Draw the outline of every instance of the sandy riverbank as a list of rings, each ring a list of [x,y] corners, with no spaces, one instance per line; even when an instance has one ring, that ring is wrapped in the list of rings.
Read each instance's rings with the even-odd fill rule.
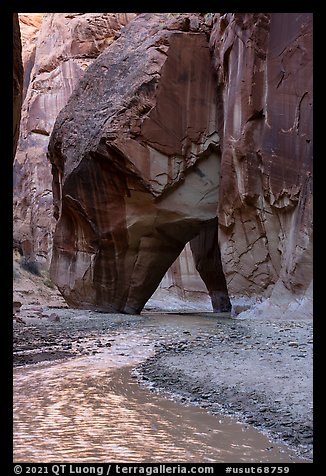
[[[169,393],[185,401],[189,401],[205,408],[210,412],[234,415],[241,421],[248,423],[271,436],[276,441],[282,441],[298,451],[298,455],[312,459],[312,322],[307,320],[287,321],[275,320],[271,321],[257,320],[217,319],[216,332],[209,335],[200,335],[193,339],[191,333],[181,341],[174,340],[167,344],[163,344],[156,354],[141,365],[138,370],[143,381],[151,382],[152,387]]]
[[[167,314],[145,313],[139,316],[99,313],[62,308],[37,307],[23,306],[21,313],[22,322],[14,322],[14,365],[22,365],[99,353],[104,349],[110,348],[116,337],[122,330],[124,339],[130,329],[139,332],[139,341],[142,346],[142,336],[151,340],[155,353],[136,369],[135,373],[141,382],[184,402],[198,405],[213,413],[233,415],[239,420],[252,425],[280,442],[285,442],[292,448],[296,449],[298,455],[312,460],[312,322],[307,320],[294,321],[234,319],[215,316],[211,313],[187,314]],[[51,316],[56,315],[58,320],[51,320]]]

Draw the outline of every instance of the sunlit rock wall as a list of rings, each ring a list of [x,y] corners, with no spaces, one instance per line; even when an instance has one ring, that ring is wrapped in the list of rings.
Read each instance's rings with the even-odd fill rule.
[[[54,229],[51,166],[46,156],[49,139],[56,117],[67,101],[76,84],[87,68],[102,51],[119,35],[120,29],[133,18],[136,14],[118,13],[49,13],[45,14],[20,14],[23,46],[23,58],[25,69],[24,83],[25,97],[23,105],[19,141],[14,164],[14,240],[21,245],[25,255],[33,256],[39,261],[49,263],[52,249],[52,237]]]
[[[199,15],[183,15],[141,14],[126,27],[119,38],[89,67],[66,106],[58,116],[49,145],[49,156],[53,165],[55,212],[58,222],[55,233],[51,275],[69,304],[78,307],[85,307],[112,312],[118,311],[136,313],[140,312],[161,281],[165,273],[181,252],[187,242],[199,234],[203,226],[216,220],[220,157],[215,84],[208,45],[208,30]]]
[[[216,15],[210,41],[214,67],[217,77],[218,99],[222,128],[219,132],[222,140],[221,176],[218,213],[219,223],[219,237],[223,266],[229,292],[233,298],[234,308],[249,305],[270,297],[263,305],[257,308],[257,312],[294,315],[311,315],[312,269],[312,29],[312,14],[286,13],[272,14],[227,13]]]

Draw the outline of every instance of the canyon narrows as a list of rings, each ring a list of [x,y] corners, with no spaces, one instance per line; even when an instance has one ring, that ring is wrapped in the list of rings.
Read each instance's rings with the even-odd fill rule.
[[[213,269],[209,271],[199,264],[206,254],[204,238],[201,246],[192,245],[199,269],[212,297],[214,311],[230,310],[229,295],[236,306],[239,301],[245,309],[258,302],[256,312],[282,313],[300,309],[300,313],[311,314],[312,292],[312,195],[311,185],[312,159],[311,115],[312,93],[312,27],[310,14],[227,14],[215,16],[211,32],[200,15],[141,14],[125,27],[120,36],[88,69],[58,117],[49,143],[49,157],[53,164],[54,204],[58,220],[52,264],[52,277],[70,304],[106,310],[140,311],[186,243],[200,233],[204,235],[211,220],[215,225]],[[94,184],[89,194],[89,181]]]
[[[312,462],[313,425],[312,418],[313,191],[312,186],[313,25],[311,13],[18,13],[13,18],[13,105],[14,191],[13,195],[14,333],[14,457],[19,461],[65,459],[109,461],[115,458],[131,462],[141,459],[156,462],[171,455],[173,461],[230,462]]]
[[[189,18],[170,19],[164,28],[161,24],[161,14],[141,14],[126,27],[119,38],[90,66],[57,119],[49,144],[49,157],[53,165],[54,205],[58,221],[55,234],[51,273],[53,279],[70,305],[114,312],[139,313],[187,242],[197,235],[209,222],[214,221],[216,228],[220,151],[217,118],[215,86],[206,33],[189,31]],[[220,303],[215,293],[215,307],[218,312],[231,309],[223,303],[227,298],[226,287]],[[198,255],[203,248],[197,247]]]

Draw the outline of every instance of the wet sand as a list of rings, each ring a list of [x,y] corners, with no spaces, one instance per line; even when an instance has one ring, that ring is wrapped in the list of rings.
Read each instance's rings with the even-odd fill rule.
[[[196,405],[213,414],[234,416],[248,426],[253,426],[272,438],[271,451],[276,444],[284,442],[309,463],[312,459],[312,321],[288,321],[238,320],[206,313],[176,315],[172,314],[145,313],[139,316],[113,315],[67,309],[55,309],[60,321],[52,322],[46,317],[33,317],[33,311],[26,307],[20,314],[26,324],[14,323],[14,362],[16,366],[76,357],[94,356],[105,353],[109,355],[122,331],[125,336],[137,332],[139,359],[134,362],[134,376],[144,385],[157,392],[164,393],[184,404]],[[123,360],[125,365],[130,364],[130,355],[121,348],[114,358]],[[54,310],[45,308],[42,315],[50,315]]]
[[[284,442],[296,450],[299,455],[312,460],[313,426],[312,415],[313,411],[312,350],[312,322],[308,320],[287,321],[283,320],[248,320],[217,318],[215,331],[194,336],[189,331],[182,340],[172,339],[158,348],[156,354],[141,365],[137,371],[145,383],[149,381],[152,387],[167,392],[184,401],[189,401],[206,409],[213,414],[220,413],[236,416],[240,421],[248,423],[278,441]]]

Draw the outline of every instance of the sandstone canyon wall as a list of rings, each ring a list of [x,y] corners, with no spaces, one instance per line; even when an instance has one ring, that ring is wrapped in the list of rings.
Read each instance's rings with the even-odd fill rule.
[[[223,266],[230,295],[245,304],[251,304],[265,297],[269,298],[255,309],[255,313],[262,312],[279,316],[283,313],[294,316],[300,314],[311,315],[312,309],[312,77],[312,14],[307,13],[251,14],[226,14],[216,15],[210,39],[213,63],[217,76],[220,113],[223,118],[220,131],[222,152],[220,189],[218,215],[219,219],[219,237]]]
[[[57,114],[67,101],[73,88],[86,68],[106,46],[119,36],[119,29],[134,18],[136,14],[45,14],[28,13],[19,15],[23,49],[22,53],[24,70],[23,113],[20,142],[14,168],[14,244],[26,255],[48,266],[51,258],[52,250],[52,239],[55,223],[53,212],[50,164],[45,157],[49,138]],[[196,270],[190,248],[182,252],[166,275],[149,306],[162,307],[168,292],[171,309],[189,309],[200,306],[204,310],[212,310],[206,288]]]
[[[18,14],[22,43],[22,57],[24,73],[23,100],[25,99],[28,87],[30,83],[31,75],[35,60],[36,46],[37,37],[42,23],[44,13],[21,13]]]
[[[197,270],[192,251],[190,241],[165,274],[158,288],[147,302],[144,309],[146,310],[182,312],[210,312],[213,310],[212,299],[208,293],[207,284],[201,277]]]
[[[21,115],[21,111],[23,90],[23,76],[22,53],[21,37],[18,18],[18,14],[14,12],[13,17],[13,158],[15,156],[19,134],[19,128]]]
[[[186,243],[200,233],[204,225],[214,222],[216,226],[220,154],[217,130],[217,100],[208,42],[208,30],[198,15],[141,14],[126,27],[119,38],[89,67],[57,119],[49,144],[49,157],[53,166],[53,187],[55,215],[58,219],[55,235],[51,270],[53,279],[70,305],[112,312],[139,313],[158,286],[166,271],[180,254]],[[228,302],[226,288],[223,302]]]
[[[53,231],[51,173],[46,151],[53,126],[60,110],[67,104],[58,117],[51,139],[48,155],[52,162],[55,213],[58,220],[52,263],[52,275],[66,299],[72,306],[139,313],[170,265],[177,258],[161,283],[162,298],[174,296],[187,301],[195,290],[202,303],[207,301],[205,289],[194,268],[191,250],[198,270],[208,289],[214,311],[229,310],[230,296],[235,314],[251,306],[247,314],[273,316],[311,316],[312,306],[312,14],[225,13],[212,15],[194,14],[143,14],[124,19],[113,14],[47,14],[36,44],[35,59],[24,103],[20,138],[15,164],[14,235],[27,253],[50,262]],[[120,26],[132,19],[131,23],[119,34]]]
[[[55,224],[53,217],[52,183],[51,166],[46,157],[49,138],[56,118],[59,112],[66,103],[72,91],[85,70],[94,60],[119,34],[121,28],[136,15],[124,13],[113,14],[109,13],[49,13],[45,14],[20,14],[23,48],[23,58],[25,70],[24,79],[24,87],[25,97],[22,110],[21,131],[14,166],[14,242],[21,246],[25,255],[34,257],[40,262],[49,263],[51,256],[53,231]],[[14,111],[18,108],[14,104]]]

